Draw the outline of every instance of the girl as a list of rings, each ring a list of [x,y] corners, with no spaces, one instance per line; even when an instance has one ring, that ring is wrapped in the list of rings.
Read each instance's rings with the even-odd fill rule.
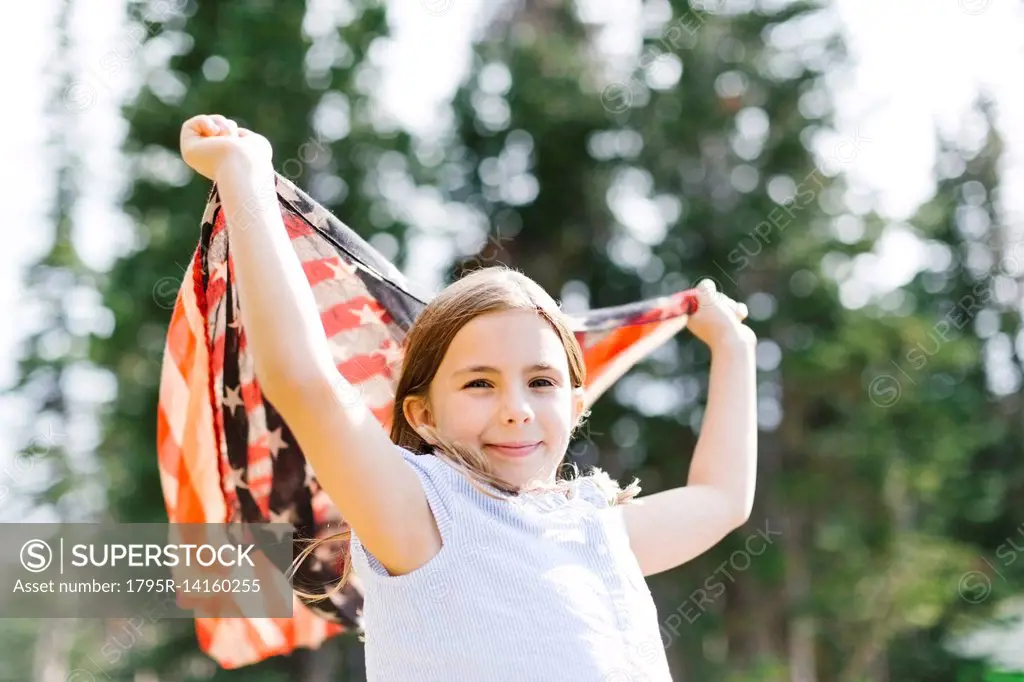
[[[266,139],[217,114],[186,120],[181,131],[181,153],[188,166],[217,183],[227,220],[241,313],[261,389],[287,422],[322,486],[352,529],[350,556],[363,585],[366,667],[369,681],[550,681],[624,682],[670,680],[656,609],[643,577],[673,568],[706,551],[748,518],[753,501],[756,455],[754,334],[743,323],[745,307],[717,294],[709,281],[702,283],[702,304],[687,327],[710,348],[712,358],[707,409],[686,485],[638,499],[636,482],[622,489],[601,471],[570,477],[558,476],[572,434],[585,417],[583,355],[556,302],[529,278],[507,268],[481,269],[447,287],[429,303],[409,332],[389,438],[335,366],[311,290],[286,234],[276,199],[271,147]]]

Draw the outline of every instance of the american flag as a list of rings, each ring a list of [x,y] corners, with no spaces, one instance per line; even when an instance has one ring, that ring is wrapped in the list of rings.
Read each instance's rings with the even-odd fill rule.
[[[324,537],[346,528],[335,507],[325,494],[284,421],[260,391],[239,310],[225,219],[215,185],[211,190],[202,220],[200,239],[177,296],[166,337],[158,406],[157,449],[163,496],[171,523],[289,523],[295,528],[295,538]],[[283,220],[316,300],[339,371],[360,393],[385,430],[389,432],[394,392],[402,365],[404,336],[429,300],[386,259],[335,216],[284,177],[276,175],[277,196]],[[295,596],[292,618],[195,618],[199,647],[225,669],[242,667],[301,647],[316,648],[329,637],[360,626],[362,595],[357,578],[332,599],[309,605]],[[574,331],[585,352],[588,377],[586,395],[589,406],[623,374],[684,327],[698,305],[693,289],[667,296],[573,315]],[[339,543],[320,560],[306,562],[295,581],[308,591],[321,591],[337,582],[348,543]]]

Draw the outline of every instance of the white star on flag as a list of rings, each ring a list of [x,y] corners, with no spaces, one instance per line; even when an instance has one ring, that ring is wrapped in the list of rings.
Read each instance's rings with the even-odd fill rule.
[[[244,402],[240,396],[240,390],[241,386],[240,385],[234,388],[226,387],[226,392],[227,394],[223,401],[224,406],[229,407],[232,417],[234,416],[235,408],[239,406],[244,406]]]
[[[272,508],[269,512],[270,523],[275,524],[292,524],[293,508],[289,507],[280,512],[275,512]]]
[[[272,457],[276,460],[280,450],[288,447],[287,446],[282,437],[282,428],[278,427],[269,433],[268,449],[272,452]]]
[[[228,479],[232,487],[248,489],[247,483],[243,480],[245,472],[245,469],[237,469],[232,467],[228,475]]]
[[[268,529],[271,535],[274,537],[277,544],[281,544],[285,538],[294,532],[294,529],[289,522],[280,522],[276,523],[273,523],[272,527]],[[276,514],[271,509],[270,514],[272,520],[275,516],[282,519],[282,516]],[[286,515],[290,516],[290,509]]]
[[[228,265],[226,260],[218,263],[214,267],[213,276],[211,282],[219,280],[227,280]]]
[[[383,324],[382,317],[386,314],[386,310],[373,310],[368,304],[364,304],[361,310],[353,312],[359,319],[361,325],[366,325]]]
[[[375,350],[373,354],[378,354],[383,356],[387,365],[392,365],[401,360],[403,353],[401,348],[388,340],[382,348]]]

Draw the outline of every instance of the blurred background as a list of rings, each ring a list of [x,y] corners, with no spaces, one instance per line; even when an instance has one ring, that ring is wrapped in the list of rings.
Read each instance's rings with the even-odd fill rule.
[[[7,7],[0,29],[6,124],[0,142],[5,247],[0,252],[0,521],[166,521],[155,452],[156,405],[164,336],[184,268],[194,252],[209,184],[180,162],[180,123],[198,113],[221,112],[271,139],[277,170],[325,204],[426,290],[437,290],[468,266],[501,262],[523,270],[574,311],[624,303],[689,287],[704,276],[748,306],[759,343],[760,478],[750,522],[705,556],[650,579],[675,680],[822,682],[1024,680],[1024,407],[1022,403],[1024,216],[1024,11],[1013,0],[836,0],[819,4],[770,0],[471,0],[143,1],[36,0]],[[222,671],[198,649],[192,621],[163,621],[135,637],[120,624],[89,619],[0,621],[0,680],[56,682],[245,680],[249,682],[364,680],[361,646],[354,634],[236,671]],[[639,475],[646,493],[684,483],[706,396],[708,357],[685,332],[621,380],[595,407],[589,431],[571,449],[572,457],[626,479]]]

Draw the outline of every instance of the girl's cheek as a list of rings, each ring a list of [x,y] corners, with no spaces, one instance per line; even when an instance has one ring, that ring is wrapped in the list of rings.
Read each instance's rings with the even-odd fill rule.
[[[479,417],[488,413],[490,409],[490,401],[483,397],[466,395],[452,402],[450,412],[455,419],[459,420],[471,417]]]

